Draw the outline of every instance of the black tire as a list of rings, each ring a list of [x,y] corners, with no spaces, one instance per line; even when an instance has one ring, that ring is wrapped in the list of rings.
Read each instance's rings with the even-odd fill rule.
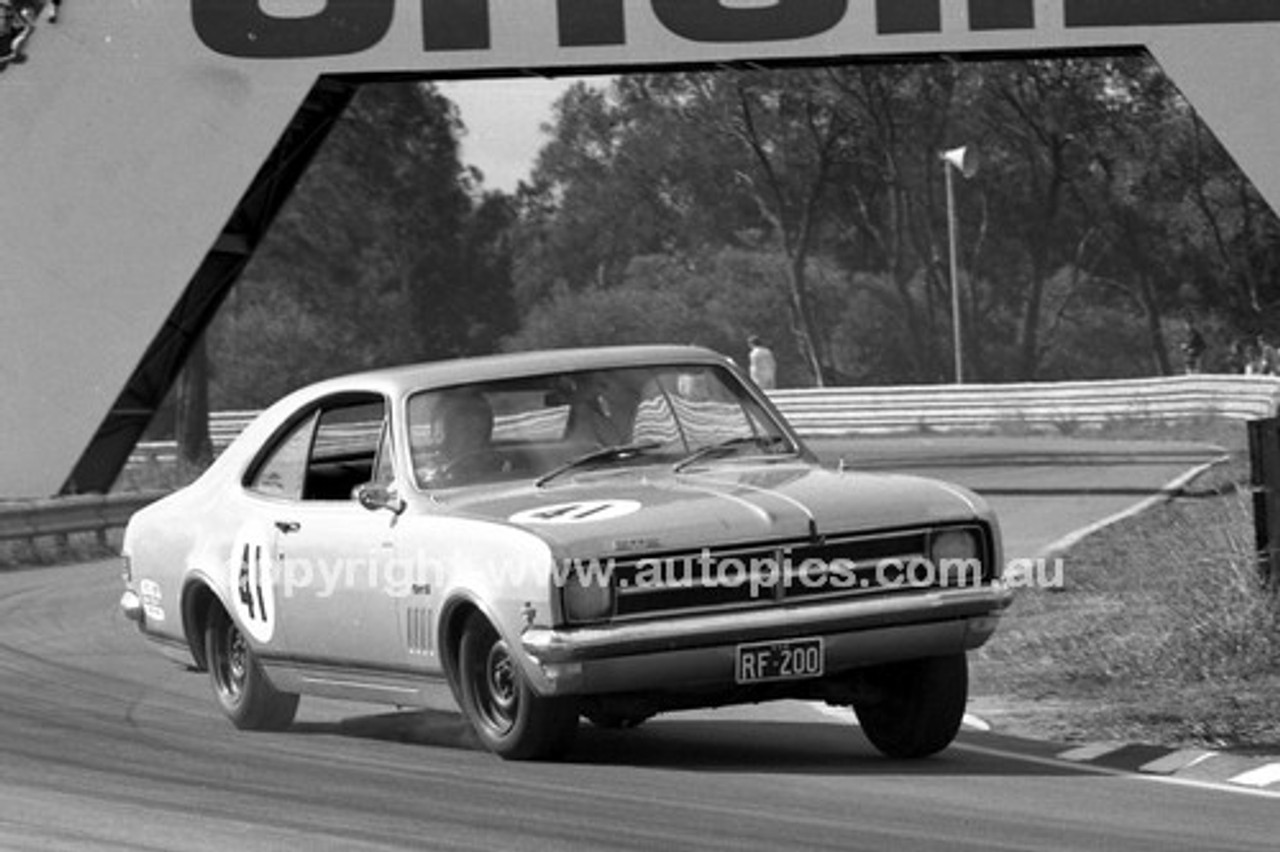
[[[276,731],[285,729],[293,722],[299,702],[299,695],[277,690],[264,675],[248,641],[235,623],[220,605],[214,604],[207,620],[205,635],[205,652],[215,698],[223,711],[237,728],[245,730]]]
[[[552,698],[537,695],[529,684],[505,641],[484,617],[477,613],[471,615],[465,625],[460,645],[458,666],[459,694],[464,714],[484,746],[505,759],[520,760],[554,759],[563,755],[571,745],[577,730],[578,708],[576,700],[562,697]]]
[[[922,758],[943,750],[953,741],[961,726],[966,706],[968,673],[966,655],[960,654],[920,659],[878,666],[863,673],[872,697],[855,703],[854,708],[864,734],[879,751],[893,758]]]

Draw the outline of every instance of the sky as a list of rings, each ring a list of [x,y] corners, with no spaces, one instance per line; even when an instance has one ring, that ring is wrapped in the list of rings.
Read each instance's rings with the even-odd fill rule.
[[[527,179],[538,151],[549,139],[540,129],[541,125],[551,121],[553,102],[575,82],[585,79],[604,79],[569,77],[556,79],[523,77],[499,80],[441,81],[436,84],[442,93],[457,104],[467,132],[462,138],[461,158],[465,164],[478,167],[485,175],[485,189],[513,192],[520,180]]]

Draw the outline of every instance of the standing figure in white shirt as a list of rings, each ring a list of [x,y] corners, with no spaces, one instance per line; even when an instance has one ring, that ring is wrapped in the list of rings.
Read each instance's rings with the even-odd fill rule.
[[[776,360],[772,352],[763,342],[759,336],[753,335],[747,339],[750,347],[749,360],[749,373],[754,382],[764,390],[770,390],[776,388]]]

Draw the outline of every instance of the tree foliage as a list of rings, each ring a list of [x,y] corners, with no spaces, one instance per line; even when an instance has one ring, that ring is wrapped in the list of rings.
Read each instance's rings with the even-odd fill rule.
[[[535,346],[559,341],[563,330],[550,317],[574,318],[581,337],[589,330],[575,313],[687,309],[698,306],[683,271],[734,252],[756,254],[777,297],[770,331],[796,383],[940,381],[952,375],[950,291],[942,150],[964,144],[981,153],[981,171],[971,182],[957,178],[961,314],[968,378],[993,381],[1167,373],[1177,369],[1175,322],[1187,317],[1228,337],[1271,327],[1279,301],[1277,220],[1166,78],[1146,56],[962,63],[888,64],[647,74],[623,77],[607,90],[577,87],[559,102],[548,143],[522,196],[514,240],[519,301],[527,321],[510,345]],[[660,317],[625,317],[628,332],[674,341],[689,336],[689,322]],[[664,275],[636,275],[638,259]],[[750,329],[744,324],[725,339],[736,341]]]
[[[512,302],[510,234],[515,214],[510,198],[480,192],[475,174],[460,163],[458,138],[463,130],[455,106],[429,85],[400,83],[363,86],[296,188],[215,325],[213,334],[215,406],[259,406],[302,384],[340,372],[489,351],[516,326]]]
[[[481,174],[459,162],[461,121],[455,107],[430,84],[390,83],[364,86],[286,205],[208,337],[214,408],[259,406],[310,380],[354,369],[507,349],[660,341],[703,344],[744,359],[747,334],[764,335],[778,355],[782,384],[937,382],[953,376],[948,223],[942,151],[964,144],[978,152],[982,167],[971,181],[955,175],[963,348],[968,380],[997,381],[1124,376],[1175,372],[1183,318],[1191,318],[1210,335],[1212,366],[1237,336],[1280,332],[1280,229],[1276,217],[1148,56],[645,72],[569,89],[556,104],[531,179],[512,194],[485,191]]]

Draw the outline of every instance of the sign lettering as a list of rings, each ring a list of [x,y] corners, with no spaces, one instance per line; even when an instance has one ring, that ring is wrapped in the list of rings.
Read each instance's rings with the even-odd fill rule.
[[[1096,27],[1263,22],[1280,21],[1280,5],[1272,0],[1065,0],[1065,22],[1068,27]]]
[[[278,17],[263,13],[258,0],[192,0],[192,20],[197,35],[204,44],[216,52],[240,58],[299,58],[344,55],[361,52],[378,44],[391,28],[396,0],[328,0],[322,10],[312,15],[299,17]]]
[[[263,12],[260,0],[190,0],[195,34],[216,53],[239,58],[309,58],[359,53],[377,46],[390,31],[398,5],[397,0],[328,0],[320,11],[307,15],[284,17]],[[746,4],[729,0],[647,0],[655,20],[674,37],[701,43],[763,43],[811,38],[830,32],[850,16],[850,0],[776,0]],[[1276,22],[1280,20],[1280,4],[1272,0],[1062,0],[1066,27],[1073,28]],[[492,50],[491,0],[414,0],[420,6],[423,52]],[[555,0],[559,48],[626,46],[626,0]],[[875,0],[876,33],[885,37],[942,32],[941,0]],[[967,0],[970,31],[1033,30],[1037,27],[1035,0]],[[412,0],[399,0],[402,7]]]
[[[697,42],[758,42],[806,38],[822,34],[840,23],[848,12],[848,0],[776,0],[771,5],[751,8],[733,8],[723,5],[721,0],[652,0],[653,11],[660,22],[674,34]]]

